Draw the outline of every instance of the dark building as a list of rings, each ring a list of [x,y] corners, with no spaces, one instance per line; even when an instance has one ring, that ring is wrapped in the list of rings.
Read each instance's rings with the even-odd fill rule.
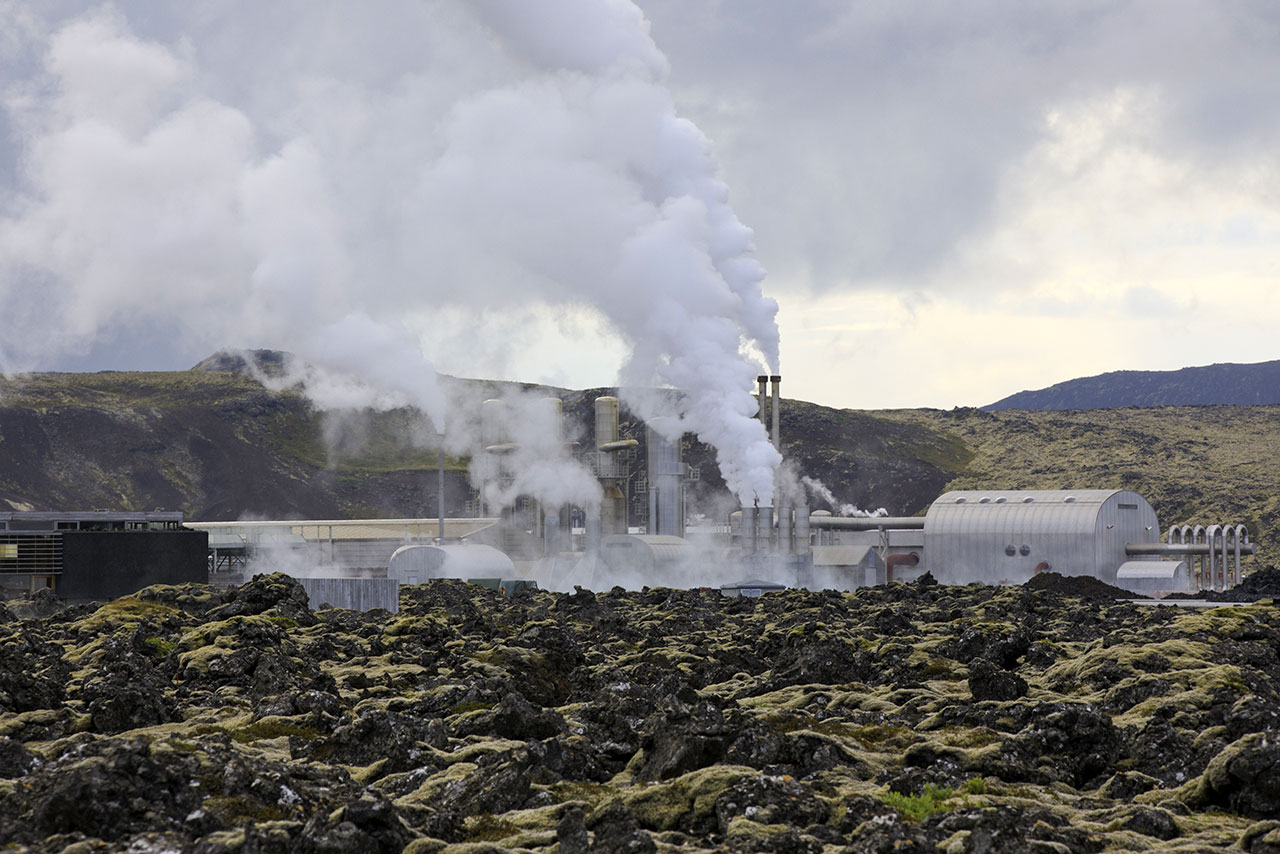
[[[135,512],[87,511],[83,512],[22,512],[0,513],[0,583],[11,589],[30,590],[48,587],[67,600],[109,599],[127,595],[152,584],[204,583],[208,580],[207,533],[183,528],[181,512]]]

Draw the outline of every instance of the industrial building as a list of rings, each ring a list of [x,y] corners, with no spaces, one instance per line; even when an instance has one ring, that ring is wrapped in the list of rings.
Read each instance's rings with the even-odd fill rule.
[[[100,510],[77,512],[0,512],[0,583],[13,592],[51,588],[62,598],[73,601],[109,599],[131,594],[148,585],[207,581],[207,534],[184,527],[182,512],[122,512]]]
[[[193,523],[209,535],[211,578],[232,578],[251,556],[274,558],[280,569],[297,559],[344,576],[382,577],[413,585],[435,578],[521,578],[555,589],[716,584],[729,591],[770,589],[768,585],[843,590],[932,574],[942,584],[1021,584],[1041,571],[1090,576],[1143,595],[1230,587],[1241,579],[1241,558],[1255,551],[1242,525],[1184,526],[1170,529],[1163,541],[1155,511],[1139,493],[1123,489],[955,491],[938,497],[922,517],[836,517],[782,496],[737,509],[721,526],[696,529],[686,526],[685,486],[697,475],[681,458],[681,442],[651,424],[645,426],[646,458],[637,476],[639,441],[619,436],[619,399],[606,395],[595,399],[591,447],[577,450],[578,458],[600,483],[599,507],[545,506],[526,496],[514,496],[512,467],[522,448],[510,436],[511,416],[502,400],[488,400],[481,409],[484,451],[474,463],[506,505],[482,507],[479,519]],[[766,434],[781,453],[780,376],[758,378],[759,417]],[[638,476],[644,485],[645,507],[629,508],[627,487]],[[561,401],[548,397],[543,415],[561,432]],[[646,521],[641,529],[627,526],[630,514]]]

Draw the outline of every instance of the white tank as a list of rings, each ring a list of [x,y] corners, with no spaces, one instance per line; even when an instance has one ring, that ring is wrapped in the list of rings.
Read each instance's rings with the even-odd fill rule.
[[[417,584],[440,578],[467,578],[490,577],[509,578],[515,575],[515,566],[506,554],[490,546],[467,544],[447,545],[412,545],[399,547],[390,558],[387,571],[388,577],[399,580],[402,584]]]

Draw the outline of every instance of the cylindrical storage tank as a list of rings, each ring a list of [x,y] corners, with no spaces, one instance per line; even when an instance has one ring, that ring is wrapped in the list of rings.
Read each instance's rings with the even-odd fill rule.
[[[795,508],[794,537],[795,553],[802,556],[810,554],[810,513],[808,505],[800,505]]]
[[[649,534],[684,537],[685,520],[684,489],[683,481],[685,467],[681,459],[680,439],[669,440],[651,426],[646,428],[649,493]]]
[[[740,549],[745,554],[754,554],[758,548],[757,537],[758,531],[757,520],[757,507],[744,505],[741,509],[740,520]]]
[[[404,584],[418,584],[437,578],[511,577],[515,572],[514,564],[506,554],[490,546],[469,544],[436,546],[432,545],[409,545],[398,548],[390,558],[387,571],[388,578],[396,579]]]
[[[774,525],[774,508],[770,506],[759,506],[756,515],[757,531],[756,536],[757,552],[769,552],[773,543]]]
[[[481,436],[484,446],[489,447],[505,444],[506,440],[506,406],[503,401],[495,399],[488,399],[481,404]]]
[[[619,435],[619,406],[618,398],[610,396],[603,396],[595,399],[595,443],[597,449],[617,440]]]
[[[557,444],[562,443],[564,434],[563,427],[563,403],[559,397],[550,397],[541,398],[549,423],[546,427],[551,430]]]

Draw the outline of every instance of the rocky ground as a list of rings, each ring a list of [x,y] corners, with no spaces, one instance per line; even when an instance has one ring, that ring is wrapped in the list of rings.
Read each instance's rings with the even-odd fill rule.
[[[925,580],[846,593],[789,591],[752,599],[725,599],[713,590],[501,595],[453,581],[403,589],[400,614],[311,611],[297,582],[272,574],[223,593],[202,586],[156,587],[106,605],[62,608],[51,597],[10,604],[0,622],[0,840],[18,851],[497,852],[1017,852],[1280,850],[1280,615],[1271,600],[1205,611],[1115,603],[1104,589],[1044,578],[1034,588],[940,587]],[[1254,580],[1252,593],[1280,592],[1275,571]]]

